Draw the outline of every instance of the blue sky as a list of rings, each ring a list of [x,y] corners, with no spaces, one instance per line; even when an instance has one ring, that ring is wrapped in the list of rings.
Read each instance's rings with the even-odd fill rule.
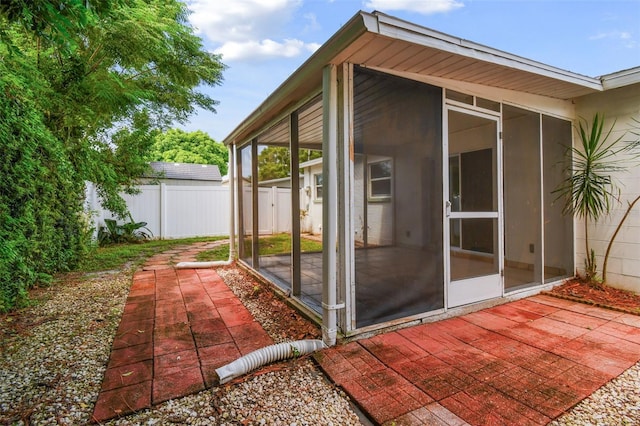
[[[195,115],[181,127],[188,131],[203,130],[216,140],[221,141],[320,46],[326,41],[359,10],[370,11],[377,10],[426,27],[570,71],[594,77],[634,67],[640,66],[640,0],[346,0],[191,0],[187,2],[192,12],[190,20],[208,50],[222,55],[223,62],[228,66],[221,86],[202,89],[220,102],[216,115],[206,111]]]

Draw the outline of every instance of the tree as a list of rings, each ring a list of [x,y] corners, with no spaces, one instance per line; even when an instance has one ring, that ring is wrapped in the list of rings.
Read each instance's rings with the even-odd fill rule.
[[[262,181],[287,177],[290,177],[290,156],[288,147],[268,146],[260,151],[258,157],[258,167],[259,181]],[[318,150],[299,149],[299,163],[322,157],[322,152]]]
[[[590,248],[588,229],[589,222],[598,220],[604,215],[609,214],[615,201],[619,200],[621,191],[615,181],[614,174],[625,171],[627,165],[620,159],[623,154],[632,154],[632,158],[637,158],[639,154],[635,152],[640,146],[640,140],[630,141],[624,141],[625,134],[612,141],[609,139],[615,123],[604,133],[604,116],[596,112],[590,124],[582,118],[579,123],[578,130],[581,144],[577,147],[571,147],[567,149],[568,163],[567,177],[554,192],[565,198],[564,212],[575,215],[583,220],[585,237],[585,272],[586,278],[592,285],[596,283],[597,267],[594,250]],[[622,223],[622,221],[611,239],[607,253],[607,258],[612,243]],[[606,281],[606,265],[602,280]],[[637,200],[629,205],[628,212],[633,206]],[[626,214],[621,221],[626,220]]]
[[[5,0],[0,6],[0,149],[0,312],[19,305],[29,287],[48,278],[57,271],[72,268],[86,252],[89,234],[83,210],[85,180],[95,183],[103,199],[103,206],[122,217],[126,215],[126,206],[119,194],[121,190],[133,193],[137,180],[148,167],[146,156],[156,134],[173,122],[185,120],[196,107],[215,112],[216,100],[198,91],[199,87],[220,85],[224,67],[219,57],[207,52],[187,21],[187,7],[177,0]]]
[[[82,215],[82,200],[78,195],[84,188],[67,156],[63,144],[44,126],[44,118],[31,99],[30,79],[15,75],[0,61],[0,116],[0,213],[0,313],[27,302],[27,289],[35,284],[49,281],[54,272],[73,268],[87,248],[87,227]]]
[[[178,129],[171,129],[164,133],[158,134],[155,138],[147,157],[149,161],[157,161],[202,164],[212,164],[218,166],[222,175],[227,174],[228,160],[228,150],[223,144],[215,141],[206,133],[202,131],[188,132]]]
[[[21,52],[12,55],[8,46],[2,54],[10,63],[26,59],[44,82],[34,94],[38,109],[44,113],[46,125],[54,135],[62,141],[80,178],[95,183],[103,199],[103,206],[122,217],[126,215],[125,204],[119,195],[120,191],[134,193],[136,180],[145,169],[145,156],[157,133],[176,121],[184,121],[197,107],[214,112],[216,103],[211,97],[198,91],[199,86],[214,86],[221,83],[224,66],[219,57],[206,51],[187,20],[188,10],[184,4],[176,0],[121,0],[113,2],[95,1],[87,8],[84,1],[11,0],[8,7],[0,9],[4,14],[0,27],[6,28],[2,39]]]

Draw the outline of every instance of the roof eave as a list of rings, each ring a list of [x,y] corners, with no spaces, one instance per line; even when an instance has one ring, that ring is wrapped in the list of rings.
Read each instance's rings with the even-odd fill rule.
[[[561,69],[467,40],[455,37],[430,29],[378,12],[374,12],[378,22],[377,33],[381,35],[433,48],[482,61],[536,74],[579,85],[598,91],[602,91],[602,85],[600,79],[586,76]]]
[[[577,85],[585,89],[585,93],[603,91],[602,80],[574,73],[452,36],[377,12],[370,13],[359,11],[345,25],[324,44],[223,140],[226,145],[244,142],[259,131],[262,126],[274,119],[284,110],[296,101],[294,94],[304,88],[318,88],[321,83],[323,67],[330,63],[344,52],[348,56],[347,50],[359,38],[366,34],[387,37],[436,49],[477,60],[543,76],[569,84]]]
[[[602,85],[603,83],[604,90],[614,89],[640,83],[640,67],[636,67],[631,69],[623,70],[618,72],[605,75],[601,77]]]
[[[329,63],[334,56],[348,46],[361,35],[367,32],[368,25],[364,22],[372,18],[367,14],[360,12],[355,15],[335,34],[325,43],[286,80],[261,104],[222,141],[226,145],[243,142],[248,134],[250,134],[254,124],[263,117],[266,112],[279,105],[290,103],[289,97],[304,83],[310,84],[311,82],[316,81],[321,84],[321,72],[324,66]]]

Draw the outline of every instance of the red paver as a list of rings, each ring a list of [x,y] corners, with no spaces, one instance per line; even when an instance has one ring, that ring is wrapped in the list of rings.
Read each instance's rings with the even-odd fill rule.
[[[154,357],[154,376],[164,376],[169,375],[191,368],[199,368],[200,364],[197,351],[195,350],[188,350],[184,351],[176,352],[170,354]]]
[[[114,338],[113,349],[118,349],[130,346],[151,342],[153,337],[153,330],[154,320],[152,319],[137,321],[126,321],[124,315]]]
[[[152,401],[154,405],[172,399],[199,392],[205,389],[201,371],[199,367],[194,367],[163,376],[154,376],[153,387]]]
[[[112,418],[122,416],[151,406],[151,397],[152,381],[144,382],[112,390],[101,391],[98,397],[93,414],[93,420],[96,422],[102,422]]]
[[[106,371],[102,386],[102,391],[119,388],[152,380],[153,373],[153,364],[152,360],[147,360],[136,363],[122,366],[110,368]]]
[[[152,342],[148,342],[141,344],[112,350],[108,366],[108,368],[112,368],[136,363],[142,361],[152,359],[153,355],[153,346]]]

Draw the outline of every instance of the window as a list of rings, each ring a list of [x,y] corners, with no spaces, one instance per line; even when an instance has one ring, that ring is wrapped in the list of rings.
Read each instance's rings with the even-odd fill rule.
[[[391,160],[386,160],[369,164],[369,197],[374,200],[376,199],[385,200],[390,198],[392,193],[391,177],[392,175],[392,164]]]
[[[323,178],[322,174],[314,174],[315,194],[315,199],[318,200],[322,200],[323,194]]]

